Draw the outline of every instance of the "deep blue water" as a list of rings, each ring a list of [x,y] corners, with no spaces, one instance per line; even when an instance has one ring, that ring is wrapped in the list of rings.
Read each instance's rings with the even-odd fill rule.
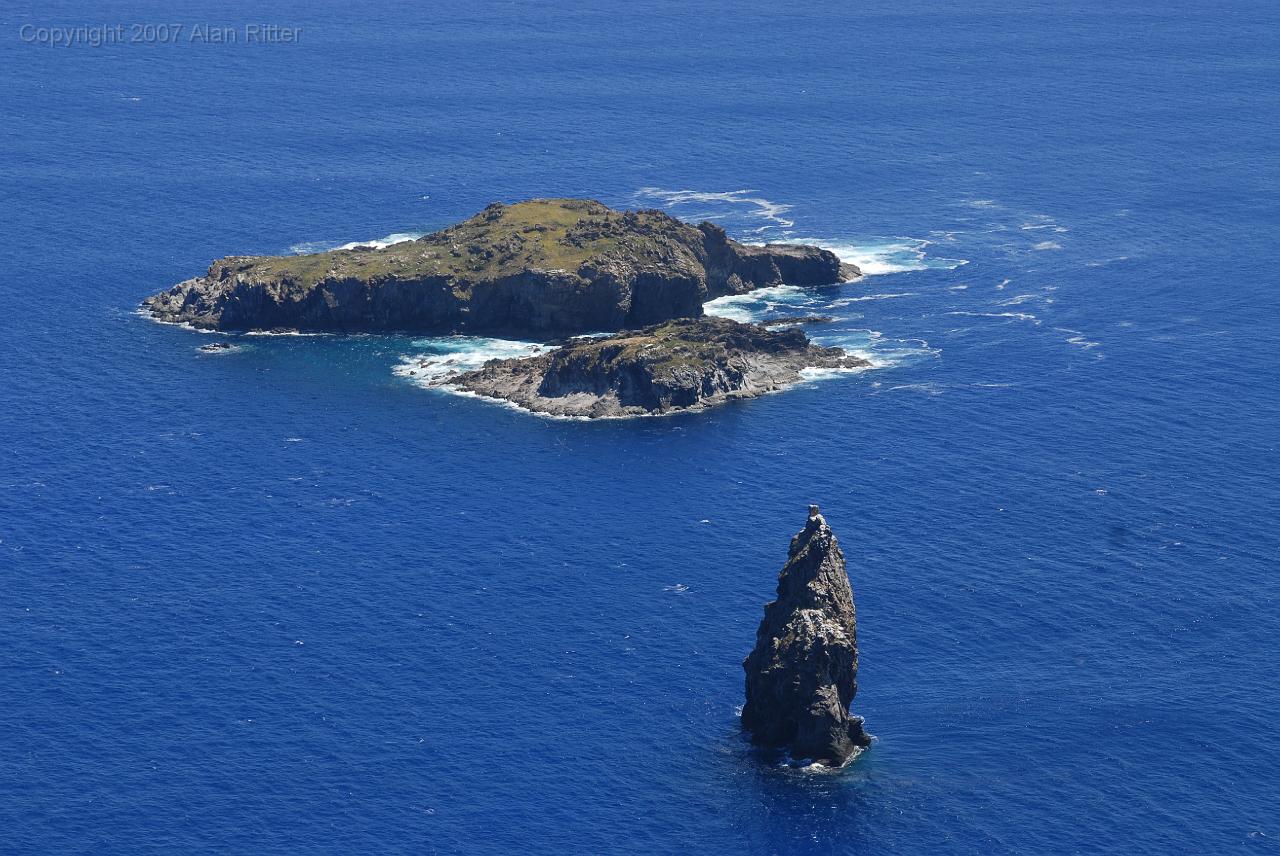
[[[778,4],[603,3],[572,11],[538,3],[236,3],[17,3],[0,10],[0,253],[0,849],[9,852],[1155,854],[1274,852],[1280,840],[1278,541],[1280,178],[1280,11],[1273,2],[1045,2]],[[848,286],[737,303],[728,310],[752,317],[798,305],[840,316],[823,334],[869,350],[883,367],[701,414],[623,422],[550,421],[417,386],[395,372],[404,358],[456,346],[402,337],[248,337],[229,355],[198,356],[202,335],[138,318],[137,301],[230,253],[281,252],[444,226],[493,200],[574,194],[720,220],[742,239],[813,238],[889,271]],[[857,705],[879,742],[840,775],[808,775],[764,764],[740,737],[741,662],[808,502],[819,501],[845,547],[859,608],[862,667]],[[19,26],[165,22],[302,26],[300,44],[40,46],[19,39]]]

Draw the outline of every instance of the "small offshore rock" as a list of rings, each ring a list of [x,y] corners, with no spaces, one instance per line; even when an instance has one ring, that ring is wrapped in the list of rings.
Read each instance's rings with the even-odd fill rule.
[[[870,745],[871,738],[864,729],[862,717],[851,714],[849,709],[857,691],[858,656],[855,606],[843,555],[835,536],[816,505],[811,505],[805,526],[791,541],[788,561],[779,575],[776,600],[767,603],[754,648],[743,663],[746,674],[746,701],[742,713],[742,724],[757,744],[789,752],[793,759],[809,759],[826,766],[839,767]]]
[[[442,385],[505,401],[536,413],[589,418],[655,415],[702,408],[736,399],[750,398],[781,389],[800,380],[803,368],[854,369],[868,366],[869,362],[840,350],[813,345],[799,328],[776,330],[717,317],[683,319],[602,338],[572,340],[556,350],[536,356],[487,362],[482,368],[441,379]]]
[[[835,316],[821,315],[806,315],[804,316],[790,316],[771,319],[759,322],[761,326],[770,328],[780,326],[830,323],[836,320]]]

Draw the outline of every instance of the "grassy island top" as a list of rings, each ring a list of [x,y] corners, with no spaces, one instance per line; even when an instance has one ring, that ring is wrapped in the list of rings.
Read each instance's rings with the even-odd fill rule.
[[[418,239],[381,248],[362,246],[307,255],[231,257],[215,263],[215,267],[264,279],[286,279],[308,286],[327,278],[384,279],[414,279],[437,276],[463,281],[496,279],[530,269],[574,271],[586,262],[602,258],[629,262],[637,266],[695,263],[687,242],[698,235],[696,230],[659,211],[618,212],[596,201],[577,199],[537,199],[513,204],[493,203],[470,219]]]

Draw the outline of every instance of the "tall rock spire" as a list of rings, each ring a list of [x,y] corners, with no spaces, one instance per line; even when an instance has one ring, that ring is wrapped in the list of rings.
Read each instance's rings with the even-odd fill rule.
[[[805,528],[792,539],[788,561],[779,575],[776,600],[767,604],[752,653],[743,661],[746,674],[746,703],[742,712],[742,723],[757,744],[788,750],[793,758],[805,758],[838,767],[871,743],[861,718],[848,712],[857,690],[856,612],[843,556],[836,539],[816,505],[811,505]]]

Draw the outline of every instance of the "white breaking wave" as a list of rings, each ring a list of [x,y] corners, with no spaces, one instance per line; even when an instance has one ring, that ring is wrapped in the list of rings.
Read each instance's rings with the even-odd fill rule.
[[[844,298],[831,302],[829,305],[833,308],[844,306],[852,303],[900,298],[917,296],[916,292],[905,292],[901,293],[888,293],[864,295]]]
[[[931,396],[937,396],[943,394],[945,387],[939,383],[933,382],[916,383],[902,384],[888,387],[886,391],[900,391],[919,392]]]
[[[754,322],[764,320],[772,313],[781,311],[793,314],[813,308],[821,302],[815,293],[796,286],[784,285],[754,290],[743,294],[724,296],[705,303],[703,307],[706,314],[743,322]]]
[[[1069,328],[1058,327],[1054,327],[1054,331],[1070,334],[1066,339],[1067,343],[1081,348],[1087,350],[1098,347],[1102,344],[1087,338],[1085,334],[1081,331]]]
[[[1051,215],[1037,214],[1033,214],[1028,217],[1028,222],[1021,223],[1021,229],[1025,231],[1034,231],[1044,229],[1051,229],[1057,233],[1064,233],[1069,231],[1068,228],[1057,223]]]
[[[553,349],[549,346],[531,342],[471,336],[452,336],[414,340],[413,347],[423,349],[418,353],[402,356],[399,363],[393,370],[395,374],[422,386],[435,387],[456,375],[480,368],[489,360],[535,356]]]
[[[757,322],[767,320],[776,313],[795,314],[820,314],[856,303],[918,296],[916,292],[878,293],[827,299],[828,292],[786,285],[754,290],[743,294],[720,297],[704,304],[704,313],[743,322]]]
[[[816,344],[826,347],[839,347],[849,354],[868,361],[870,366],[851,369],[815,369],[802,371],[804,377],[822,378],[855,372],[887,368],[916,363],[924,359],[937,356],[940,352],[922,340],[901,340],[886,338],[879,331],[862,329],[858,330],[836,330],[819,333],[814,330],[809,330],[809,337]]]
[[[1033,314],[1021,312],[984,312],[962,311],[950,311],[945,314],[952,316],[961,316],[1019,320],[1024,321],[1029,321],[1037,325],[1043,323]]]
[[[813,244],[832,251],[844,262],[855,265],[866,276],[874,276],[905,272],[929,270],[951,270],[968,263],[965,259],[934,257],[928,255],[927,248],[934,244],[930,240],[900,237],[896,238],[871,238],[864,241],[830,240],[819,238],[805,238],[787,239],[791,243]]]
[[[289,251],[293,254],[307,254],[325,252],[336,250],[349,250],[358,247],[369,247],[380,249],[400,243],[416,240],[424,236],[426,232],[403,232],[391,234],[381,238],[362,241],[355,241],[342,244],[318,241],[297,243],[290,246]]]
[[[229,336],[234,334],[225,331],[213,330],[197,327],[187,322],[175,322],[156,317],[146,307],[138,307],[132,313],[154,323],[186,329],[195,332],[207,335],[216,335]]]
[[[838,297],[840,291],[829,289],[815,289],[784,285],[751,291],[745,294],[722,297],[704,304],[706,314],[748,323],[795,316],[835,314],[835,310],[861,301],[874,301],[915,296],[913,292],[861,295]],[[816,324],[806,328],[806,333],[814,343],[828,347],[838,347],[850,354],[869,361],[871,366],[852,369],[807,369],[801,375],[812,380],[906,364],[937,355],[938,351],[922,340],[897,340],[885,338],[877,331],[846,326],[852,319],[845,316],[827,324]]]
[[[933,269],[953,269],[968,262],[963,259],[931,258],[925,251],[933,242],[915,238],[871,238],[864,241],[794,237],[788,232],[796,223],[787,216],[793,209],[793,205],[772,201],[749,189],[728,191],[674,190],[645,186],[635,193],[635,199],[656,201],[685,220],[711,219],[738,231],[757,235],[759,241],[813,244],[831,250],[843,261],[856,265],[865,276]]]
[[[712,207],[710,212],[701,216],[714,217],[716,205],[748,206],[741,215],[757,219],[766,220],[783,228],[791,228],[795,222],[782,216],[791,210],[793,206],[774,202],[758,195],[758,191],[748,189],[723,192],[715,192],[688,190],[670,190],[654,187],[643,187],[635,194],[637,198],[658,200],[666,209],[682,205],[698,204]],[[697,219],[697,215],[685,214],[692,219]]]
[[[1000,306],[1012,306],[1019,305],[1028,301],[1035,300],[1046,300],[1041,295],[1027,294],[1021,294],[996,303]]]
[[[822,368],[824,367],[808,367],[800,369],[799,374],[802,379],[809,382],[832,379],[844,375],[861,373],[880,367],[874,364],[867,366]]]

